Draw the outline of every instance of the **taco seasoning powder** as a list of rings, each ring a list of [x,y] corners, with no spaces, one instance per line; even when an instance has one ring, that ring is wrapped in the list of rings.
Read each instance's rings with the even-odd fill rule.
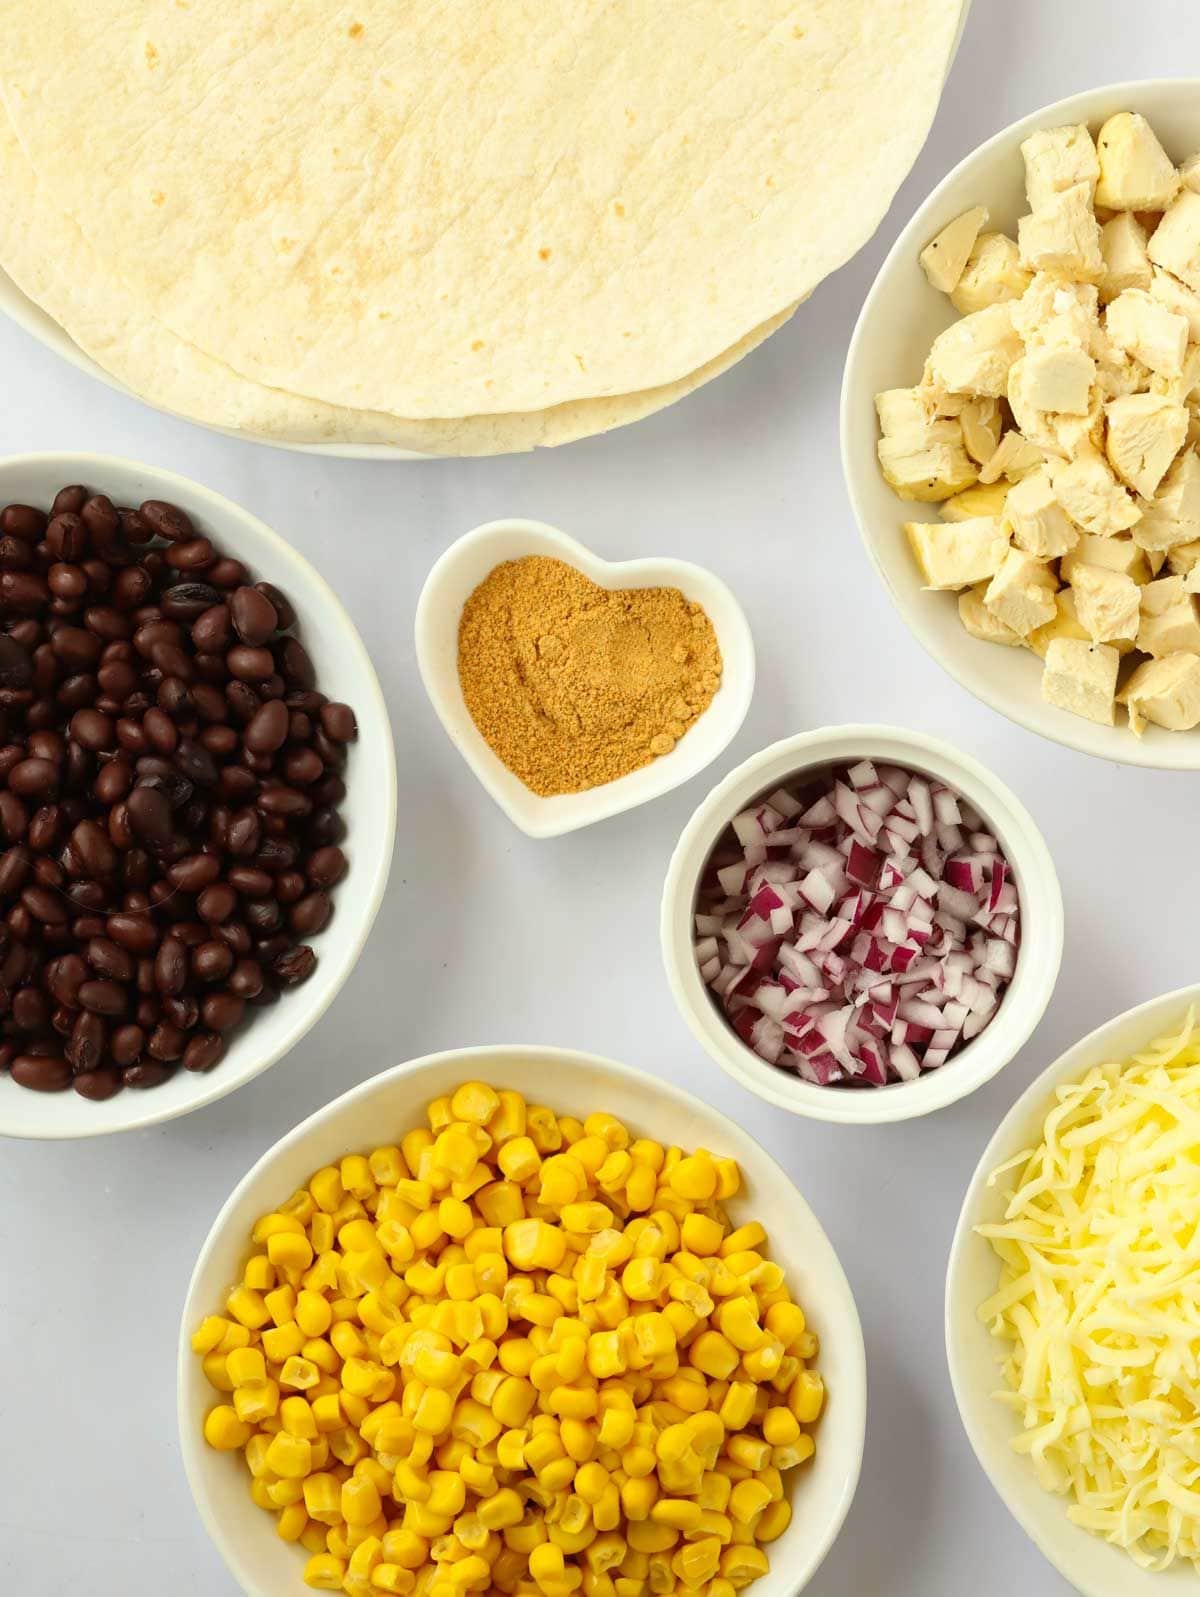
[[[709,707],[720,682],[723,661],[712,624],[704,610],[673,587],[611,591],[598,586],[569,564],[546,556],[530,556],[498,565],[466,600],[459,627],[458,666],[465,702],[480,732],[503,763],[540,797],[577,792],[615,780],[670,752],[692,723]]]

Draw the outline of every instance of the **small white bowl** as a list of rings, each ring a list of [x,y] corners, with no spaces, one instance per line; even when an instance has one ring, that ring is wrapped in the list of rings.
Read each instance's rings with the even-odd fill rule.
[[[305,1035],[330,1005],[353,968],[377,913],[388,877],[395,833],[396,781],[393,742],[382,692],[364,645],[337,597],[313,567],[276,533],[244,509],[212,491],[171,472],[104,455],[48,452],[0,459],[0,505],[19,501],[47,507],[60,486],[78,481],[124,505],[158,497],[179,504],[224,553],[243,559],[257,578],[272,582],[290,598],[299,618],[300,636],[315,666],[320,689],[354,707],[360,734],[349,750],[343,812],[349,873],[334,891],[335,910],[328,926],[315,941],[319,961],[312,977],[272,1006],[253,1012],[231,1037],[224,1058],[206,1075],[179,1070],[163,1085],[147,1090],[126,1089],[104,1102],[87,1101],[70,1090],[46,1095],[20,1087],[6,1075],[0,1076],[0,1135],[53,1139],[93,1136],[158,1124],[215,1101],[267,1069]]]
[[[857,1124],[899,1121],[930,1113],[962,1098],[990,1079],[1019,1052],[1041,1019],[1057,980],[1063,945],[1063,904],[1053,861],[1036,823],[1015,795],[980,763],[943,742],[909,730],[877,725],[847,725],[820,729],[782,740],[751,757],[714,788],[686,825],[669,864],[662,900],[660,936],[668,980],[680,1013],[709,1056],[742,1085],[777,1107],[818,1120]],[[818,1086],[761,1059],[734,1031],[701,979],[694,952],[694,917],[698,886],[713,849],[733,818],[757,799],[802,775],[865,757],[926,773],[958,791],[977,809],[995,835],[1013,871],[1020,899],[1021,937],[1015,973],[989,1026],[944,1065],[913,1080],[870,1090]]]
[[[484,1079],[517,1091],[562,1113],[586,1114],[601,1105],[641,1135],[733,1156],[743,1169],[743,1189],[726,1207],[738,1222],[760,1216],[770,1233],[771,1256],[781,1264],[822,1345],[817,1362],[830,1396],[818,1428],[816,1458],[795,1480],[792,1523],[769,1550],[771,1572],[754,1583],[754,1597],[793,1597],[806,1586],[838,1534],[856,1490],[864,1448],[867,1371],[861,1327],[851,1288],[825,1232],[788,1177],[754,1139],[713,1108],[666,1082],[591,1054],[547,1047],[510,1045],[453,1050],[402,1064],[365,1082],[310,1117],[268,1151],[240,1183],[217,1216],[195,1266],[183,1312],[178,1359],[178,1414],[184,1467],[204,1525],[234,1578],[250,1597],[281,1597],[302,1591],[303,1554],[277,1540],[271,1521],[248,1498],[246,1471],[240,1458],[208,1449],[202,1438],[203,1417],[217,1399],[190,1347],[190,1336],[204,1315],[218,1311],[244,1266],[251,1227],[320,1168],[352,1152],[393,1140],[422,1121],[427,1102],[466,1079]]]
[[[538,521],[507,519],[484,524],[453,543],[432,567],[420,596],[414,625],[417,661],[428,696],[449,737],[481,784],[514,824],[532,838],[550,838],[602,820],[663,795],[697,774],[723,751],[743,723],[754,690],[755,668],[754,644],[744,612],[728,587],[703,567],[671,558],[647,558],[617,563],[605,561],[562,531]],[[574,566],[596,584],[608,590],[672,586],[707,611],[723,655],[723,680],[709,708],[692,724],[672,752],[622,778],[585,791],[546,798],[533,793],[494,753],[476,726],[464,701],[457,665],[459,623],[466,600],[493,569],[503,562],[536,555],[554,558]]]
[[[1009,1345],[996,1340],[978,1317],[978,1307],[995,1292],[1001,1266],[990,1244],[976,1234],[976,1226],[1001,1221],[1005,1208],[1004,1181],[989,1188],[988,1177],[1008,1160],[1041,1140],[1043,1124],[1061,1086],[1082,1079],[1094,1066],[1128,1058],[1157,1038],[1178,1029],[1191,1006],[1200,1007],[1199,984],[1171,992],[1120,1014],[1081,1040],[1048,1067],[1018,1099],[990,1141],[969,1184],[951,1247],[945,1295],[945,1333],[950,1374],[959,1413],[979,1463],[1010,1512],[1049,1561],[1085,1597],[1178,1597],[1196,1592],[1196,1574],[1189,1563],[1153,1574],[1140,1570],[1125,1552],[1069,1521],[1066,1514],[1068,1500],[1041,1488],[1030,1460],[1013,1452],[1010,1443],[1020,1430],[1014,1414],[991,1395],[1003,1386],[1000,1364]]]
[[[841,398],[841,449],[850,498],[867,551],[900,614],[927,652],[976,697],[1020,725],[1067,747],[1129,765],[1180,770],[1200,770],[1200,733],[1174,733],[1152,726],[1137,740],[1119,715],[1116,727],[1104,727],[1046,703],[1041,697],[1041,662],[1032,652],[990,644],[973,638],[961,627],[955,594],[925,591],[900,526],[905,520],[939,521],[938,507],[899,500],[882,476],[876,453],[878,428],[873,399],[877,392],[918,382],[933,339],[959,316],[947,297],[930,286],[917,260],[921,250],[949,221],[971,206],[985,205],[990,212],[989,229],[1015,234],[1016,219],[1027,211],[1020,143],[1037,129],[1084,122],[1095,132],[1103,121],[1121,109],[1142,112],[1177,161],[1200,149],[1200,79],[1156,79],[1104,87],[1065,99],[1021,119],[985,142],[956,166],[920,207],[888,255],[863,306],[848,352]]]

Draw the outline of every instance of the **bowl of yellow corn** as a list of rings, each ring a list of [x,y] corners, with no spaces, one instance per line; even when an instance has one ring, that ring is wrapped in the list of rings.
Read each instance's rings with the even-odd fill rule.
[[[433,1055],[380,1074],[319,1111],[264,1155],[224,1205],[199,1256],[185,1305],[179,1355],[179,1414],[184,1464],[203,1522],[233,1575],[251,1597],[281,1597],[307,1588],[365,1597],[572,1597],[730,1597],[753,1584],[756,1597],[791,1597],[808,1583],[844,1522],[858,1481],[865,1435],[866,1379],[862,1332],[851,1290],[827,1236],[786,1175],[752,1139],[716,1110],[667,1083],[590,1054],[508,1045]]]

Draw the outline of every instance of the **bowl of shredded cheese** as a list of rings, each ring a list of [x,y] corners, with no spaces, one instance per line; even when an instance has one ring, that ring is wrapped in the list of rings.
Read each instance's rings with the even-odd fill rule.
[[[1019,1099],[988,1145],[968,1189],[952,1246],[946,1289],[946,1349],[956,1400],[976,1457],[1008,1508],[1048,1559],[1086,1597],[1140,1597],[1196,1587],[1200,1555],[1200,984],[1156,998],[1111,1020],[1066,1052]]]

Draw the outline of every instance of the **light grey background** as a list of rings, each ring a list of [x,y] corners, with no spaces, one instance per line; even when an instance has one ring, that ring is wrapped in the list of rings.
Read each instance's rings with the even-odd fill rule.
[[[991,1131],[1021,1089],[1068,1044],[1119,1010],[1195,978],[1194,778],[1107,766],[1034,739],[968,698],[914,644],[872,575],[850,516],[838,460],[837,401],[844,353],[859,305],[891,239],[934,183],[980,140],[1039,105],[1104,82],[1193,71],[1200,56],[1200,8],[1181,0],[978,0],[928,146],[874,241],[747,362],[696,396],[636,427],[532,459],[380,465],[320,460],[233,441],[155,414],[76,373],[9,324],[0,325],[0,450],[104,450],[177,469],[241,501],[301,548],[332,582],[367,640],[389,700],[400,770],[399,832],[389,892],[365,954],[332,1011],[287,1060],[219,1105],[149,1132],[74,1144],[4,1143],[0,1158],[0,1590],[15,1597],[171,1593],[176,1597],[234,1597],[235,1587],[201,1530],[179,1463],[173,1400],[178,1315],[193,1260],[218,1206],[252,1161],[301,1118],[378,1069],[430,1050],[494,1041],[544,1042],[595,1050],[691,1086],[756,1134],[792,1174],[830,1233],[856,1290],[867,1338],[871,1388],[866,1464],[857,1500],[838,1543],[809,1589],[814,1597],[951,1597],[1069,1591],[1009,1518],[970,1454],[948,1387],[941,1326],[944,1266],[962,1191]],[[656,908],[668,854],[696,802],[734,763],[777,737],[826,723],[874,718],[942,733],[995,768],[1033,809],[1058,864],[1067,907],[1067,949],[1057,994],[1031,1046],[987,1088],[942,1114],[904,1126],[854,1130],[791,1119],[737,1089],[698,1049],[673,1008],[659,964]],[[703,561],[731,584],[746,606],[759,648],[759,687],[745,728],[717,765],[665,800],[563,840],[535,843],[521,837],[485,797],[444,737],[419,686],[411,638],[415,598],[436,555],[463,530],[506,513],[547,519],[613,559],[653,552]]]

